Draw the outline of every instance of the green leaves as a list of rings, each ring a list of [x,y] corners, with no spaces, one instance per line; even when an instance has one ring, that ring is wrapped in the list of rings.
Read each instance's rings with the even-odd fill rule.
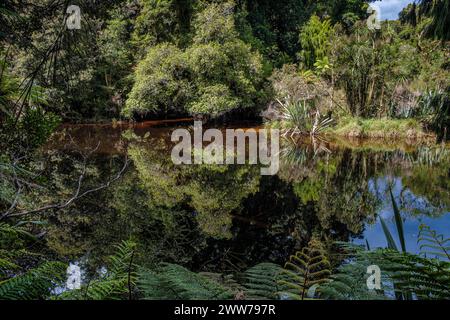
[[[386,223],[382,217],[380,217],[381,225],[387,241],[387,244],[389,249],[398,251],[397,247],[391,233],[390,232]]]
[[[397,204],[392,192],[392,190],[390,187],[389,191],[393,207],[394,215],[397,229],[400,242],[401,246],[403,252],[406,252],[406,248],[405,241],[403,223],[400,211]]]
[[[186,57],[176,46],[166,43],[151,48],[148,52],[146,58],[137,66],[135,83],[131,91],[124,110],[121,112],[128,116],[132,116],[133,112],[153,112],[157,113],[178,112],[182,111],[186,103],[192,99],[193,91],[188,76],[190,72]]]
[[[123,241],[120,245],[116,246],[116,252],[113,256],[109,257],[109,263],[106,267],[106,272],[100,277],[89,282],[86,286],[82,286],[82,288],[70,291],[67,291],[58,296],[53,297],[56,299],[71,300],[103,300],[126,299],[132,299],[136,278],[136,266],[134,263],[134,257],[136,244],[131,241]]]
[[[308,103],[299,101],[294,102],[290,101],[283,103],[279,100],[278,101],[282,107],[282,118],[287,121],[286,125],[289,129],[285,130],[283,134],[285,136],[289,135],[291,136],[301,134],[308,134],[312,136],[318,135],[331,125],[330,124],[334,121],[330,118],[320,116],[319,110],[311,106],[312,102]]]
[[[393,213],[400,243],[401,245],[402,252],[406,252],[406,247],[404,233],[403,223],[402,219],[401,214],[396,201],[393,195],[391,187],[389,188],[389,192],[393,208]],[[391,233],[390,232],[388,227],[386,223],[382,217],[380,217],[381,225],[387,241],[388,247],[390,249],[398,251],[397,245],[396,244]]]
[[[437,39],[446,40],[450,40],[450,32],[448,27],[448,23],[450,18],[450,0],[421,0],[419,6],[418,11],[419,15],[419,19],[423,19],[428,17],[432,17],[430,23],[427,29],[429,35]]]
[[[272,263],[261,263],[245,271],[243,275],[243,284],[245,288],[245,295],[246,299],[279,299],[279,293],[283,286],[278,283],[280,276],[283,270],[280,266]]]
[[[50,297],[52,289],[61,284],[62,284],[65,278],[66,264],[59,262],[46,262],[35,268],[30,270],[25,273],[0,282],[0,299],[7,300],[24,300],[41,299]]]
[[[240,101],[238,98],[234,97],[231,91],[227,86],[222,84],[217,85],[204,87],[198,100],[197,100],[189,105],[189,111],[194,114],[202,114],[219,115],[224,113],[230,110],[236,109],[239,105]]]
[[[61,264],[45,261],[37,268],[27,268],[23,267],[24,262],[32,263],[36,264],[36,258],[40,258],[38,254],[34,254],[24,249],[27,245],[35,243],[36,237],[25,227],[30,224],[37,225],[42,223],[38,221],[21,221],[16,224],[12,225],[5,223],[0,223],[0,299],[16,299],[37,299],[43,297],[48,294],[47,289],[50,290],[54,286],[50,282],[54,280],[55,284],[61,278],[60,269]],[[28,293],[25,292],[29,286],[36,284],[36,291],[32,291]],[[38,279],[42,276],[47,279]],[[52,267],[54,267],[54,273],[52,274]]]
[[[376,254],[377,262],[384,271],[388,273],[390,278],[393,282],[396,294],[405,298],[430,299],[448,299],[450,296],[450,263],[437,260],[434,260],[420,257],[420,256],[407,253],[401,253],[393,251],[389,251]]]
[[[331,267],[327,257],[325,255],[321,243],[313,239],[309,244],[309,245],[290,257],[281,273],[282,277],[278,282],[283,288],[280,294],[283,297],[290,299],[306,300],[305,299],[315,296],[309,291],[312,290],[313,292],[316,286],[328,281],[328,278],[331,274]]]
[[[162,43],[150,48],[145,59],[139,63],[135,74],[136,80],[123,111],[126,116],[132,116],[134,112],[138,113],[153,112],[160,114],[174,113],[181,114],[201,114],[216,117],[239,108],[247,108],[256,106],[263,94],[261,89],[262,79],[262,64],[260,55],[251,51],[251,47],[240,40],[234,26],[233,6],[230,2],[220,4],[214,3],[207,6],[203,11],[199,12],[193,23],[194,37],[192,44],[185,49],[181,49],[171,43]]]
[[[341,245],[341,247],[346,253],[346,259],[343,263],[330,278],[330,281],[323,284],[317,290],[321,299],[342,300],[384,300],[389,299],[382,290],[369,290],[367,287],[367,280],[368,276],[366,267],[375,263],[371,259],[370,253],[361,247],[345,245]]]
[[[215,281],[203,275],[192,272],[181,266],[173,264],[163,264],[155,270],[140,269],[138,279],[138,286],[142,293],[144,299],[165,299],[188,300],[213,300],[232,299],[235,295],[230,289]]]
[[[317,61],[323,61],[327,56],[330,45],[330,38],[333,32],[333,28],[330,20],[324,20],[323,23],[317,15],[313,15],[305,26],[301,29],[300,38],[299,38],[302,49],[300,55],[304,64],[307,68],[312,69]]]
[[[444,236],[439,234],[428,226],[424,225],[420,225],[418,242],[420,246],[421,254],[425,256],[433,256],[437,258],[443,258],[450,261],[450,238],[444,238]]]
[[[370,300],[375,299],[424,299],[448,299],[450,295],[450,263],[437,260],[426,259],[414,254],[399,252],[395,250],[383,249],[368,251],[360,247],[344,244],[342,248],[346,254],[346,260],[335,275],[331,276],[331,281],[320,286],[318,290],[321,298],[330,299]],[[382,290],[368,290],[366,285],[367,275],[366,271],[368,265],[378,265],[382,271]]]
[[[203,43],[217,42],[220,44],[224,44],[229,41],[236,39],[238,35],[235,28],[233,12],[235,5],[233,1],[225,1],[222,3],[213,3],[209,5],[196,16],[194,23],[194,27],[195,31],[194,42],[198,44]]]

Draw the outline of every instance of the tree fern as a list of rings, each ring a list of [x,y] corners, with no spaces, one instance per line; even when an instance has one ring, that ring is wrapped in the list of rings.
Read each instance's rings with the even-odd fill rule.
[[[20,238],[31,239],[35,239],[35,237],[26,230],[24,226],[28,222],[19,222],[21,223],[15,225],[11,225],[6,223],[0,223],[0,244],[4,245],[3,244],[8,241],[16,241]]]
[[[102,300],[125,299],[131,299],[135,285],[136,277],[136,266],[133,261],[136,244],[130,241],[124,241],[119,245],[117,246],[115,255],[109,257],[109,263],[106,267],[107,269],[106,273],[99,278],[91,281],[86,285],[79,289],[65,292],[59,296],[54,298],[58,299],[73,300],[87,299],[90,300]]]
[[[314,239],[310,241],[308,246],[290,257],[281,273],[283,278],[277,282],[284,288],[281,294],[283,298],[304,300],[309,296],[308,291],[318,285],[328,281],[328,278],[331,274],[329,261],[324,252],[322,244],[318,241]]]
[[[213,300],[232,299],[234,295],[233,291],[219,283],[203,275],[192,272],[181,266],[173,264],[163,264],[156,270],[141,269],[138,274],[138,287],[142,293],[144,299],[148,299],[163,300],[167,299],[184,300]]]
[[[450,262],[450,238],[444,238],[444,236],[437,233],[429,227],[425,225],[421,225],[419,231],[419,237],[418,242],[420,246],[421,254],[425,256],[432,256],[446,259]]]
[[[67,267],[64,263],[58,262],[45,262],[38,267],[30,270],[23,274],[16,276],[4,281],[0,282],[0,299],[7,300],[24,300],[41,299],[49,297],[53,288],[61,284],[65,278],[66,268]]]
[[[19,269],[19,268],[15,263],[0,254],[0,279],[2,279],[7,276],[8,273],[13,271]]]
[[[369,290],[367,286],[367,280],[368,276],[367,271],[367,266],[374,264],[369,257],[368,252],[362,247],[351,244],[343,243],[337,243],[344,252],[346,258],[343,264],[338,268],[337,272],[330,277],[330,281],[319,286],[318,291],[320,298],[334,300],[383,300],[389,298],[380,290]]]
[[[380,249],[368,251],[353,245],[341,245],[349,255],[344,264],[338,269],[338,273],[332,276],[332,281],[322,285],[318,290],[321,298],[332,299],[393,299],[450,299],[450,262],[433,259],[428,259],[417,255],[389,249]],[[382,290],[368,291],[366,284],[366,268],[370,265],[378,265],[382,271]]]
[[[36,268],[29,269],[21,266],[31,264],[35,265],[42,260],[42,256],[38,254],[27,251],[25,247],[30,240],[35,241],[36,237],[27,230],[26,225],[30,223],[36,224],[39,222],[32,222],[25,221],[12,225],[5,223],[0,223],[0,299],[40,299],[48,296],[52,288],[62,281],[64,274],[64,270],[65,264],[57,262],[50,262],[44,261]]]
[[[395,289],[399,292],[408,294],[412,297],[418,299],[450,299],[450,263],[434,259],[429,259],[421,257],[417,255],[406,253],[400,253],[393,251],[385,251],[379,258],[378,262],[383,271],[388,273],[395,284]]]
[[[367,267],[366,265],[359,263],[350,263],[352,264],[347,264],[339,268],[339,272],[331,277],[331,281],[319,287],[318,290],[321,298],[332,300],[382,300],[389,299],[384,294],[374,290],[369,290],[366,283],[368,274],[366,273]]]
[[[269,263],[261,263],[249,269],[244,272],[242,281],[245,288],[245,299],[278,299],[281,286],[278,282],[278,280],[281,280],[281,274],[283,270],[280,266],[275,264]]]

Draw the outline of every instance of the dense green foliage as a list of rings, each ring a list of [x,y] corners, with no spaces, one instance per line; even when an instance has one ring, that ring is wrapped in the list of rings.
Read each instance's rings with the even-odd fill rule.
[[[125,241],[116,247],[116,251],[114,255],[110,256],[108,260],[107,269],[99,278],[89,282],[86,286],[70,291],[66,291],[54,298],[69,300],[95,300],[118,299],[131,299],[133,296],[133,292],[137,275],[136,274],[136,266],[133,260],[135,252],[135,243],[129,241]]]
[[[332,29],[330,20],[325,20],[322,22],[319,17],[314,15],[301,30],[300,35],[300,41],[302,49],[300,53],[302,62],[306,67],[311,69],[315,66],[316,62],[324,60],[326,58],[329,51],[330,42],[330,38],[332,35]]]
[[[402,22],[411,24],[414,26],[421,24],[425,26],[425,32],[429,35],[437,39],[450,40],[450,34],[448,29],[448,25],[450,22],[450,2],[447,0],[421,0],[418,4],[415,2],[409,5],[401,12],[399,17]]]
[[[310,16],[329,14],[333,23],[344,19],[346,27],[350,27],[356,20],[365,16],[366,4],[362,0],[303,2],[288,0],[276,4],[268,1],[198,1],[110,0],[98,5],[91,5],[88,1],[80,0],[76,4],[80,6],[82,13],[82,29],[72,31],[58,29],[64,19],[64,1],[47,2],[30,1],[26,4],[17,4],[12,1],[6,1],[1,16],[6,34],[0,39],[7,50],[3,53],[10,62],[15,55],[14,68],[21,79],[29,75],[31,84],[39,83],[48,94],[49,108],[66,119],[77,120],[81,118],[108,118],[120,116],[121,111],[128,116],[134,115],[203,114],[215,116],[235,110],[248,109],[246,113],[257,113],[267,100],[269,93],[263,86],[263,79],[270,75],[272,67],[295,61],[298,52],[303,46],[305,51],[313,50],[307,39],[298,40],[300,27],[306,23]],[[150,67],[167,48],[172,48],[164,65],[155,69]]]
[[[144,299],[157,299],[161,300],[166,299],[195,300],[221,300],[233,298],[233,292],[225,286],[205,275],[194,273],[178,265],[167,264],[160,267],[156,271],[143,270],[140,272],[139,287],[142,291]]]
[[[423,225],[419,231],[420,254],[408,253],[402,221],[404,214],[441,216],[450,204],[449,153],[445,147],[420,147],[416,153],[382,151],[371,157],[362,146],[354,153],[348,149],[332,154],[320,135],[383,138],[428,139],[433,131],[439,140],[448,140],[450,127],[449,0],[423,0],[405,7],[398,20],[383,22],[380,30],[370,30],[366,24],[368,1],[358,0],[226,0],[142,0],[72,1],[82,9],[81,30],[68,30],[66,0],[2,0],[0,12],[0,299],[76,299],[83,300],[132,299],[448,299],[450,295],[450,240]],[[175,166],[166,152],[168,136],[136,135],[116,129],[124,124],[116,119],[132,120],[186,116],[217,121],[261,119],[261,113],[274,122],[266,125],[284,129],[280,173],[273,177],[261,177],[258,166],[217,165]],[[387,221],[380,217],[380,224],[387,241],[387,249],[368,250],[345,243],[334,248],[335,241],[362,235],[366,224],[376,221],[380,198],[378,185],[378,168],[389,168],[387,175],[395,177],[399,166],[408,171],[402,178],[401,202],[397,201],[390,185],[383,191],[391,202],[398,239],[391,233]],[[52,140],[64,144],[61,153],[46,145],[61,122],[112,121],[108,138],[91,145],[90,131],[77,140],[64,126]],[[385,271],[382,290],[369,291],[365,285],[367,265],[377,264]],[[75,262],[83,267],[82,288],[71,290],[65,285],[67,264]],[[425,200],[406,209],[408,191]],[[308,135],[312,142],[303,146],[302,135]]]
[[[256,107],[262,100],[263,95],[261,91],[262,71],[261,57],[256,53],[252,52],[250,47],[238,38],[233,16],[234,7],[232,3],[210,5],[195,17],[192,26],[194,32],[192,44],[182,51],[175,46],[167,43],[163,43],[150,49],[144,61],[139,64],[136,73],[136,81],[129,98],[124,112],[129,115],[133,112],[141,112],[150,111],[158,113],[162,111],[167,114],[171,112],[217,116],[236,109]]]
[[[435,131],[443,139],[448,123],[439,116],[439,125],[418,116],[422,105],[417,101],[431,91],[448,93],[448,43],[443,27],[448,21],[448,0],[425,1],[407,7],[400,16],[400,21],[383,23],[381,31],[368,31],[364,20],[367,16],[367,2],[358,0],[322,1],[309,2],[286,0],[279,2],[244,0],[240,1],[110,0],[99,6],[90,6],[87,1],[79,1],[83,12],[82,29],[68,32],[58,31],[57,24],[64,18],[57,14],[64,4],[58,1],[54,6],[36,5],[41,9],[32,15],[25,6],[6,1],[2,16],[10,36],[2,38],[2,54],[14,72],[13,79],[25,79],[23,91],[39,87],[46,97],[46,108],[63,118],[72,120],[126,117],[162,117],[188,115],[200,116],[205,119],[223,116],[256,115],[283,90],[270,81],[270,74],[286,64],[295,63],[299,66],[298,77],[327,95],[318,103],[321,114],[331,113],[335,119],[346,113],[356,117],[414,117],[423,122],[424,127]],[[303,69],[314,71],[318,77],[312,78]],[[434,43],[433,38],[442,39],[441,44]],[[25,31],[32,36],[20,38]],[[21,57],[12,63],[12,56]],[[12,82],[2,80],[5,86]],[[435,105],[433,114],[439,114]]]
[[[7,300],[17,300],[24,299],[29,300],[50,298],[53,288],[63,283],[65,279],[66,264],[61,262],[46,261],[45,258],[26,249],[26,245],[38,241],[33,235],[29,233],[26,224],[20,224],[12,226],[5,223],[0,223],[0,299]],[[35,266],[31,268],[26,266],[27,263]]]
[[[423,243],[422,248],[428,247],[439,251],[432,253],[442,255],[447,261],[427,258],[416,255],[389,249],[380,249],[368,251],[360,247],[348,244],[340,244],[345,261],[337,270],[335,274],[331,274],[331,267],[322,244],[316,240],[290,258],[284,269],[274,264],[264,263],[251,268],[241,274],[227,275],[192,272],[179,265],[171,264],[161,264],[153,269],[138,267],[133,260],[135,253],[135,244],[129,241],[125,242],[118,246],[116,254],[110,257],[105,273],[78,289],[51,295],[53,299],[191,299],[277,299],[305,299],[309,298],[344,299],[393,299],[393,294],[400,299],[448,299],[450,292],[450,278],[448,248],[441,245],[449,241],[426,227],[422,227],[419,241]],[[50,289],[58,283],[64,264],[56,263],[46,263],[22,275],[14,277],[6,281],[0,282],[0,298],[5,299],[32,299],[50,296]],[[383,271],[383,288],[379,290],[370,290],[366,288],[367,265],[378,265]]]

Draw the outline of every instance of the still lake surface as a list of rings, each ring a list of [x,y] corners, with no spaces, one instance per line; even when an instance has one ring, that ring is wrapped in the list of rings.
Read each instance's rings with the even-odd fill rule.
[[[134,239],[140,244],[140,260],[150,264],[162,261],[181,264],[195,271],[229,272],[238,271],[263,262],[273,262],[284,264],[288,257],[303,246],[314,236],[318,236],[330,243],[337,241],[350,241],[372,247],[386,247],[386,240],[380,222],[380,217],[386,221],[393,236],[399,246],[389,189],[391,188],[403,216],[407,251],[419,253],[417,241],[420,224],[425,224],[446,237],[450,237],[450,150],[448,146],[429,143],[339,139],[333,138],[281,140],[281,163],[278,175],[261,177],[259,167],[250,165],[208,165],[174,166],[170,156],[172,148],[171,134],[175,128],[191,128],[193,123],[189,118],[175,122],[151,121],[133,124],[95,125],[65,125],[60,129],[43,151],[52,168],[52,175],[57,183],[59,193],[69,193],[80,169],[74,163],[86,160],[88,164],[86,187],[96,187],[116,174],[128,158],[130,163],[124,175],[110,188],[84,198],[68,209],[50,217],[47,232],[49,249],[68,260],[85,264],[88,269],[97,270],[121,240]],[[253,124],[241,123],[226,128],[253,128]]]

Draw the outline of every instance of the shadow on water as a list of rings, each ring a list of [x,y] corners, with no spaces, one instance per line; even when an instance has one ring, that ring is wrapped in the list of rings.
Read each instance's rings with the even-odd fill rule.
[[[138,239],[141,246],[140,258],[147,263],[172,262],[185,265],[195,271],[235,271],[266,261],[284,263],[289,255],[306,244],[313,235],[319,235],[328,242],[352,240],[363,245],[367,239],[371,247],[387,246],[377,217],[381,216],[394,228],[391,204],[388,191],[391,185],[403,215],[408,251],[418,252],[416,241],[419,224],[425,223],[446,236],[450,236],[450,151],[449,147],[404,142],[397,144],[385,141],[322,139],[283,140],[281,144],[281,163],[278,175],[261,177],[259,167],[250,165],[174,165],[169,157],[172,148],[171,135],[174,128],[192,126],[192,120],[186,118],[181,122],[152,122],[133,124],[63,126],[42,152],[48,156],[58,188],[64,190],[76,174],[76,166],[70,164],[65,158],[76,159],[79,153],[91,151],[88,183],[94,184],[116,171],[125,155],[132,162],[122,179],[109,189],[86,198],[60,213],[52,216],[47,230],[49,247],[55,252],[70,259],[87,258],[93,271],[113,249],[111,245],[127,238]],[[236,124],[233,128],[253,128],[251,123]]]

